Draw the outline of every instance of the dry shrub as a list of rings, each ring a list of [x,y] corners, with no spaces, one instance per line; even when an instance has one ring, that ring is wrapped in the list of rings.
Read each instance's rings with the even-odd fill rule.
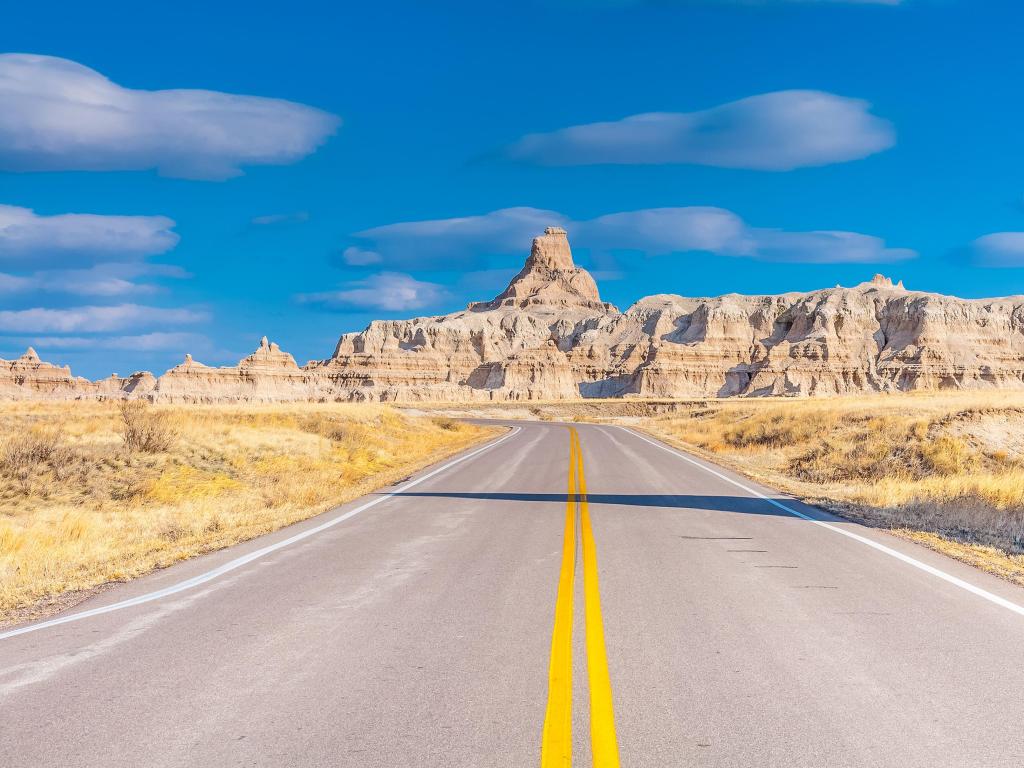
[[[64,480],[73,467],[75,454],[67,444],[63,424],[58,424],[51,426],[39,426],[28,428],[21,433],[9,437],[5,442],[0,453],[0,472],[15,482],[23,494],[29,494],[35,479],[50,473],[59,481]]]
[[[326,422],[321,427],[319,433],[324,437],[336,442],[344,442],[350,437],[350,429],[347,425],[333,422]]]
[[[166,452],[174,443],[178,433],[171,423],[171,416],[169,412],[156,410],[148,402],[141,400],[122,400],[119,405],[119,411],[122,422],[121,433],[125,447],[129,452],[156,453]]]
[[[825,412],[817,412],[797,417],[792,413],[780,408],[763,413],[754,412],[738,423],[723,430],[722,439],[729,445],[736,448],[778,448],[806,441],[831,429],[835,424],[835,417]]]
[[[788,461],[788,473],[802,480],[814,483],[873,482],[888,478],[917,481],[936,476],[949,476],[971,471],[979,465],[980,457],[962,438],[946,435],[930,436],[927,421],[909,422],[892,417],[850,419],[845,429],[834,433],[820,433],[811,441],[811,447]]]
[[[460,427],[459,422],[453,419],[444,417],[438,417],[433,419],[433,423],[441,429],[449,431],[457,431]]]

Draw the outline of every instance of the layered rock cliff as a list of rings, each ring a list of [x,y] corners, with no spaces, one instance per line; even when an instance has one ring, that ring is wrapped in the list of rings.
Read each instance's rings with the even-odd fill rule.
[[[147,396],[157,400],[212,402],[219,401],[252,401],[267,402],[320,399],[317,390],[318,377],[298,366],[292,355],[283,351],[264,336],[257,350],[239,362],[238,366],[210,367],[196,361],[187,353],[184,361],[155,380]]]
[[[698,299],[663,294],[644,298],[623,312],[601,300],[593,277],[574,264],[565,230],[550,228],[535,240],[524,269],[491,301],[471,304],[462,312],[402,321],[374,321],[364,331],[342,335],[331,358],[301,366],[264,337],[258,350],[235,366],[215,368],[187,359],[158,378],[144,372],[94,383],[72,376],[69,370],[41,362],[32,350],[14,362],[0,361],[0,397],[145,397],[156,400],[219,401],[340,400],[431,401],[527,400],[633,396],[658,398],[833,394],[924,389],[1024,388],[1024,297],[972,300],[908,290],[881,276],[854,287],[766,296],[729,295]]]
[[[24,354],[12,361],[0,360],[0,399],[62,399],[75,396],[77,392],[90,388],[94,385],[86,379],[72,375],[69,367],[65,366],[61,367],[42,361],[34,349],[30,346]]]
[[[575,397],[708,397],[818,394],[944,388],[1024,387],[1024,297],[973,301],[908,290],[881,276],[855,287],[768,296],[729,295],[701,300],[666,294],[643,298],[623,313],[601,301],[591,276],[574,265],[564,230],[550,228],[535,243],[524,270],[491,302],[471,305],[465,312],[407,321],[374,323],[360,333],[342,336],[333,358],[324,364],[339,388],[360,397],[403,400],[556,399]]]

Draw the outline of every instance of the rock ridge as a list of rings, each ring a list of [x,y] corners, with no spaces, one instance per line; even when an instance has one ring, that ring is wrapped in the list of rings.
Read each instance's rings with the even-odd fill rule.
[[[363,331],[341,335],[331,358],[301,365],[264,336],[257,349],[234,366],[211,367],[187,357],[158,378],[147,371],[91,382],[44,361],[31,349],[13,361],[0,360],[0,397],[8,399],[141,398],[171,402],[384,401],[491,401],[623,397],[659,398],[824,395],[933,389],[1024,388],[1024,296],[971,300],[911,290],[879,274],[854,287],[758,296],[731,294],[704,299],[665,294],[644,297],[622,312],[602,300],[592,276],[574,263],[565,230],[552,226],[534,240],[528,260],[502,294],[448,315],[371,322]]]

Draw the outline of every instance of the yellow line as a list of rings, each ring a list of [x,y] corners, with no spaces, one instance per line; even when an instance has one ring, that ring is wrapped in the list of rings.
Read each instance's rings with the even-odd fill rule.
[[[562,560],[557,592],[549,671],[549,691],[542,738],[541,768],[568,768],[571,764],[572,738],[571,726],[573,597],[576,548],[576,506],[575,497],[576,475],[576,445],[573,430],[570,434],[570,462]]]
[[[596,548],[590,518],[582,452],[579,446],[578,434],[572,429],[576,444],[578,498],[581,512],[581,535],[583,560],[586,644],[590,698],[590,725],[593,762],[594,768],[620,768],[615,726],[611,684],[609,675],[600,602]]]

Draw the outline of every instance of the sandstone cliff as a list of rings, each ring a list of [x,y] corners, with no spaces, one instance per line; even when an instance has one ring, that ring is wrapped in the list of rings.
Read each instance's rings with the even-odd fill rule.
[[[342,336],[333,358],[322,365],[340,390],[375,399],[505,400],[580,397],[681,397],[791,395],[943,388],[1024,387],[1024,297],[972,301],[912,291],[881,276],[859,286],[773,296],[729,295],[699,300],[666,294],[644,298],[622,313],[601,301],[592,278],[573,263],[565,231],[552,228],[536,240],[524,270],[491,302],[470,305],[467,311],[439,317],[372,324],[364,332]]]
[[[584,397],[704,397],[837,394],[852,392],[955,388],[1024,388],[1024,297],[972,300],[908,290],[881,276],[855,287],[766,296],[729,295],[699,299],[663,294],[644,298],[623,312],[601,300],[593,277],[574,264],[565,230],[550,228],[535,240],[524,269],[491,301],[471,304],[462,312],[402,321],[374,321],[364,331],[342,335],[331,358],[301,366],[264,337],[258,350],[235,366],[215,368],[187,359],[158,378],[144,372],[94,383],[72,376],[69,370],[41,362],[32,350],[13,362],[0,361],[0,397],[129,397],[200,402],[307,400],[462,401],[562,399]]]
[[[0,360],[0,398],[9,399],[64,399],[74,396],[77,391],[92,388],[92,383],[83,378],[72,376],[69,366],[59,367],[41,360],[33,348],[29,347],[23,355],[12,361]]]
[[[187,354],[183,362],[156,379],[147,394],[153,400],[201,402],[234,401],[249,401],[266,402],[319,399],[316,391],[317,377],[297,365],[293,357],[263,337],[256,351],[242,360],[237,366],[221,367],[210,367],[194,360]]]

